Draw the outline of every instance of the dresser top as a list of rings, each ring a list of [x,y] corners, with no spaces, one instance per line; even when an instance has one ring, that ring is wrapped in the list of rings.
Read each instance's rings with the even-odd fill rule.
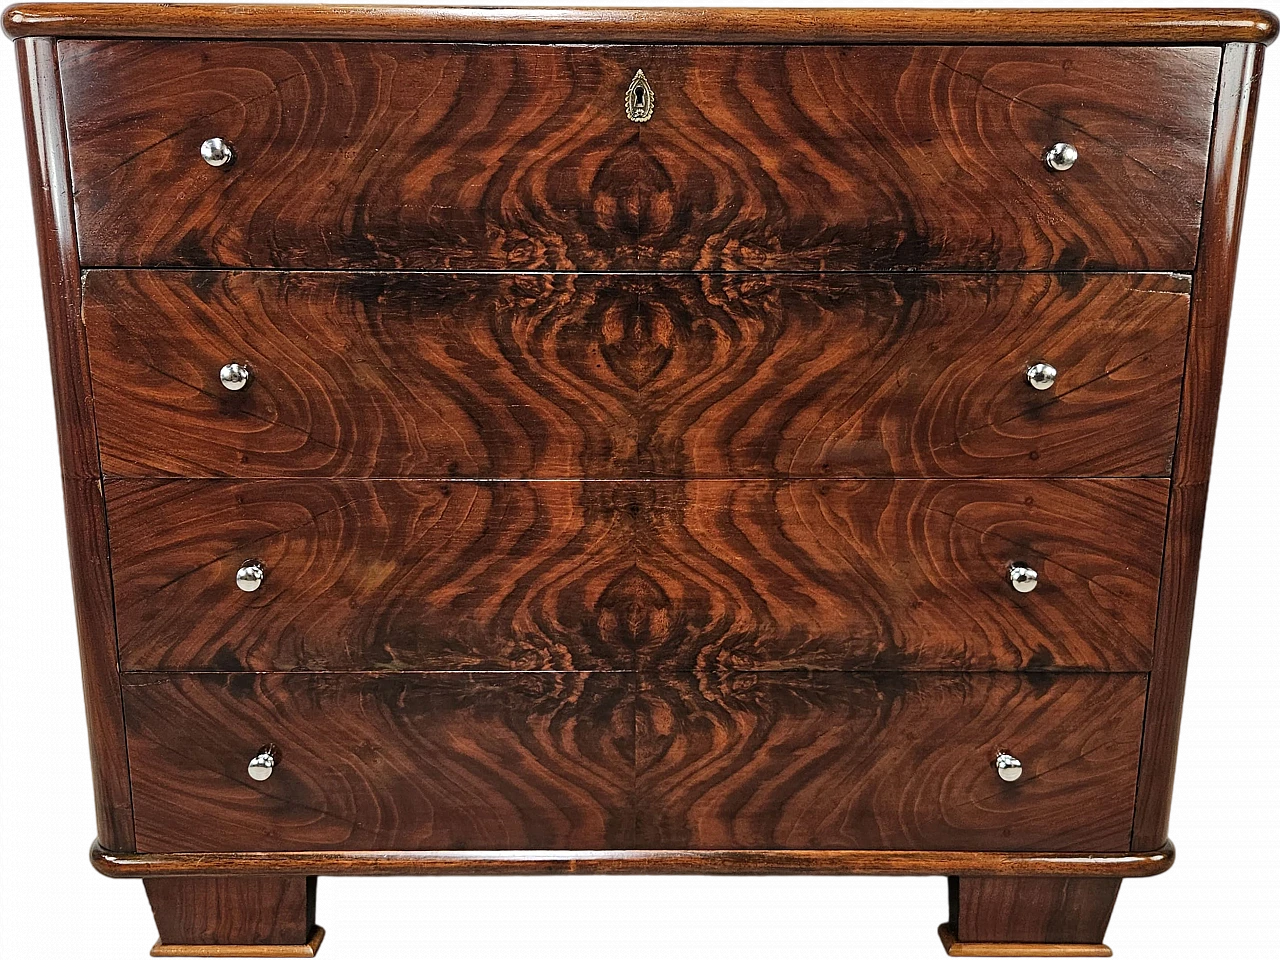
[[[12,39],[35,36],[456,41],[670,43],[775,43],[1216,44],[1234,42],[1272,42],[1277,32],[1277,18],[1265,11],[1250,9],[829,9],[500,7],[121,3],[25,3],[12,6],[4,13],[4,30]]]

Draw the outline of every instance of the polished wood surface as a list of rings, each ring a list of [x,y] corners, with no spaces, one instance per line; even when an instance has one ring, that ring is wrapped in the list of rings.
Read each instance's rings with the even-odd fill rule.
[[[316,956],[325,935],[324,928],[317,926],[306,943],[297,945],[288,944],[276,945],[218,945],[170,946],[157,942],[149,954],[154,957],[256,957],[260,958],[289,957],[309,958]]]
[[[951,914],[949,926],[955,937],[955,945],[1036,943],[1060,949],[1070,944],[1092,946],[1095,953],[1050,953],[1041,955],[1107,956],[1111,954],[1102,944],[1122,880],[1075,877],[969,878],[951,876],[949,880]],[[959,956],[975,954],[951,952]]]
[[[1178,738],[1186,677],[1212,450],[1214,441],[1253,132],[1262,70],[1262,47],[1231,44],[1224,53],[1218,113],[1205,207],[1205,229],[1194,291],[1187,368],[1180,408],[1180,422],[1162,574],[1162,587],[1139,789],[1134,824],[1133,849],[1146,849],[1167,840]]]
[[[717,677],[640,675],[636,721],[637,847],[719,849],[735,847],[1106,850],[1128,842],[1146,683],[1142,675],[1040,677],[1004,674],[942,675],[783,673]],[[997,777],[992,760],[1005,749],[1024,763],[1022,779],[1010,784]]]
[[[1216,47],[786,46],[501,46],[350,43],[105,41],[59,42],[82,260],[87,266],[175,266],[575,270],[1105,269],[1190,270],[1194,265],[1219,54]],[[621,95],[642,66],[659,105],[648,124],[627,121]],[[1059,139],[1077,143],[1081,159],[1065,174],[1048,170],[1042,153]],[[235,164],[213,169],[198,156],[202,141],[216,134],[235,145]]]
[[[46,318],[69,552],[89,741],[98,837],[107,848],[133,850],[133,829],[126,745],[119,679],[112,589],[108,561],[107,530],[87,351],[81,322],[80,275],[55,43],[47,39],[21,40],[16,46]]]
[[[253,876],[269,873],[344,876],[611,874],[643,874],[784,875],[791,874],[905,876],[1044,876],[1145,877],[1161,874],[1172,866],[1176,854],[1171,843],[1149,852],[1069,854],[1040,852],[759,850],[749,851],[627,850],[571,851],[344,851],[128,853],[108,852],[95,843],[90,852],[93,867],[108,877],[196,876],[214,873],[233,876]]]
[[[504,673],[409,675],[226,675],[130,676],[125,686],[138,846],[144,851],[338,849],[595,849],[632,847],[633,819],[631,804],[634,756],[634,682],[629,674]],[[247,763],[268,742],[278,746],[277,766],[269,780],[258,782],[248,777]]]
[[[152,956],[218,955],[192,952],[193,947],[206,950],[210,946],[292,947],[296,950],[307,947],[315,931],[316,877],[247,877],[149,878],[143,881],[161,939]],[[315,955],[311,953],[258,953],[257,956],[300,956]]]
[[[782,674],[711,676],[706,675],[506,674],[136,675],[126,685],[138,844],[144,850],[683,848],[1106,850],[1128,841],[1145,689],[1142,675],[1066,676],[1043,680],[1016,675]],[[276,771],[264,782],[250,780],[245,764],[268,741],[280,751]],[[991,762],[1001,747],[1020,753],[1026,773],[1013,785],[998,779]]]
[[[1080,476],[1167,475],[1176,435],[1190,287],[1189,278],[1164,275],[708,275],[704,276],[219,272],[93,270],[85,276],[84,303],[104,470],[108,475],[438,477]],[[254,380],[238,393],[222,388],[217,371],[230,360],[250,364]],[[1059,382],[1043,393],[1027,384],[1025,370],[1043,359],[1059,368]]]
[[[1110,957],[1114,954],[1106,944],[1058,944],[1022,942],[961,942],[957,941],[950,925],[943,923],[938,930],[941,942],[948,955],[955,957]]]
[[[328,4],[273,4],[267,9],[252,4],[54,3],[18,3],[4,12],[4,31],[10,37],[36,36],[427,40],[438,41],[574,43],[611,42],[704,43],[709,36],[722,43],[1102,43],[1270,43],[1276,35],[1276,20],[1270,12],[1254,9],[1188,8],[1068,9],[901,9],[521,7],[348,6]]]
[[[979,670],[1144,670],[1149,662],[1167,487],[1164,480],[774,481],[607,483],[166,480],[107,483],[122,664],[126,670],[609,669],[645,668]],[[248,558],[260,560],[268,573],[261,588],[248,595],[235,587],[235,572]],[[1006,579],[1013,562],[1029,562],[1042,577],[1034,593],[1018,594]]]

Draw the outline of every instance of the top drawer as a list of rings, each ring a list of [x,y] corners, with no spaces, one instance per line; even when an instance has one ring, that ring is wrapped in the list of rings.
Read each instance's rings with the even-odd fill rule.
[[[889,268],[1190,270],[1194,265],[1220,50],[1212,47],[596,46],[89,40],[58,42],[82,257],[84,265],[586,270],[885,269]],[[651,87],[652,118],[629,120],[625,100],[638,69]],[[216,136],[232,144],[235,162],[215,168],[201,159],[201,143]],[[1075,145],[1079,159],[1066,171],[1049,170],[1044,151],[1058,141]]]

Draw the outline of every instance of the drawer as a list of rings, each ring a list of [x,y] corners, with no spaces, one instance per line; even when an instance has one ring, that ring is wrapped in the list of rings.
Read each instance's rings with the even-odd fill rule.
[[[1105,476],[1168,475],[1175,438],[1188,323],[1189,278],[1169,275],[995,274],[606,276],[596,275],[94,271],[87,273],[83,298],[103,467],[107,475],[433,477]],[[234,362],[250,368],[249,386],[229,391],[219,379],[223,366]],[[1058,378],[1049,389],[1032,389],[1028,368],[1050,362]]]
[[[643,677],[637,717],[637,844],[643,847],[681,849],[768,848],[1122,851],[1129,848],[1147,680],[1143,675],[1000,675],[825,674],[740,674],[718,681],[694,677]],[[1022,776],[1007,783],[993,770],[993,758],[1002,751],[1022,762]]]
[[[179,266],[572,270],[906,269],[910,268],[1191,270],[1194,264],[1221,48],[997,46],[648,46],[64,40],[58,43],[81,256],[84,266]],[[624,101],[640,70],[652,93],[653,116],[644,123],[629,120]],[[235,161],[215,168],[202,160],[202,144],[213,137],[229,142]],[[1079,157],[1069,170],[1050,170],[1045,151],[1059,141],[1075,145]]]
[[[137,845],[141,852],[309,849],[595,849],[632,845],[634,682],[625,674],[241,675],[125,676],[124,696]],[[274,744],[276,763],[268,780],[256,781],[248,772],[249,761]]]
[[[1095,480],[544,482],[118,480],[105,485],[121,663],[125,670],[535,670],[664,668],[986,670],[1142,670],[1149,669],[1168,494],[1167,480]],[[1020,594],[1009,582],[1010,565],[1026,564],[1040,574],[1035,590]],[[264,572],[252,593],[237,588],[237,572],[253,560]]]
[[[141,852],[318,849],[605,849],[609,848],[1127,850],[1146,690],[1142,675],[1069,675],[1035,678],[1013,674],[771,674],[735,675],[509,674],[125,675],[124,695],[138,848]],[[247,763],[267,745],[274,746],[275,764],[268,780],[251,779]],[[1001,750],[1022,762],[1022,777],[1006,783],[992,765]]]

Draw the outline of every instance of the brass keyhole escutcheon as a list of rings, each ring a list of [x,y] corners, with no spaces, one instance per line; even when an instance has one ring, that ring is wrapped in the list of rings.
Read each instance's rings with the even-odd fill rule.
[[[642,70],[637,70],[626,92],[625,99],[625,106],[628,119],[637,123],[644,123],[651,119],[654,112],[655,100],[654,93]]]

